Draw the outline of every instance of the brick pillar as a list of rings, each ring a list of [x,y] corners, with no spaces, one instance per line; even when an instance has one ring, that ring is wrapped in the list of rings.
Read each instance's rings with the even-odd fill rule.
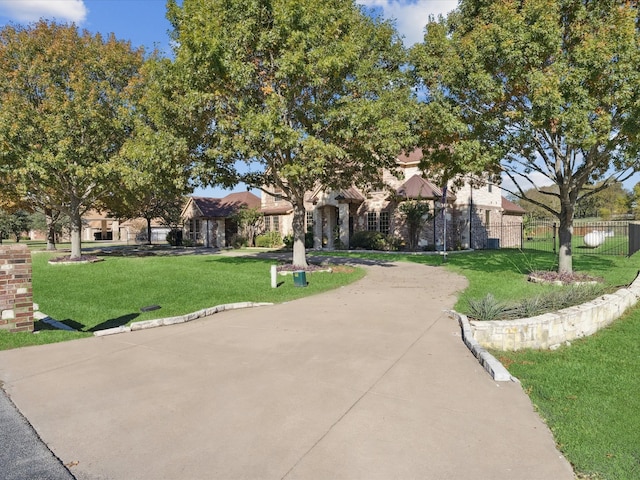
[[[29,250],[25,245],[14,244],[10,245],[0,245],[0,328],[14,332],[27,331],[31,332],[34,328],[33,311],[32,278],[31,255]]]

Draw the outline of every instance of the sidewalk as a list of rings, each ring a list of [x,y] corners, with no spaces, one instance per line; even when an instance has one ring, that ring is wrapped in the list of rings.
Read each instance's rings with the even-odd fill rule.
[[[369,273],[363,280],[338,290],[275,306],[229,311],[189,323],[116,335],[0,352],[0,378],[13,401],[49,447],[79,479],[439,479],[573,480],[571,467],[555,448],[552,436],[517,383],[494,382],[462,344],[458,324],[442,312],[454,304],[456,293],[464,288],[466,280],[442,269],[403,262],[366,267]]]

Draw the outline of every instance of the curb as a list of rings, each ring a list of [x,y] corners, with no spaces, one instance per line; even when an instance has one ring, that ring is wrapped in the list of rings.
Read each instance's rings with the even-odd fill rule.
[[[452,310],[446,311],[452,318],[457,319],[462,331],[462,339],[466,346],[477,359],[482,366],[491,376],[496,381],[511,381],[518,382],[517,378],[513,377],[503,365],[492,355],[474,339],[469,321],[466,315],[461,314]]]
[[[272,303],[240,302],[236,303],[224,304],[201,310],[181,316],[169,317],[131,323],[130,326],[121,326],[103,330],[95,331],[93,336],[106,336],[115,334],[124,333],[151,328],[189,322],[199,318],[213,315],[224,311],[245,308],[249,308],[274,305]]]

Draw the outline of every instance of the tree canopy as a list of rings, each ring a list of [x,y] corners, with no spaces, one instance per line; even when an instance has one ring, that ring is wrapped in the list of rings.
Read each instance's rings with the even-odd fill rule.
[[[613,182],[604,188],[598,183],[593,187],[598,191],[591,195],[581,197],[576,204],[575,211],[575,218],[599,218],[603,220],[608,220],[628,214],[632,206],[633,195],[625,190],[621,182]],[[529,216],[537,218],[548,218],[553,216],[552,212],[559,210],[558,189],[556,185],[531,188],[525,192],[525,198],[515,201],[526,210]]]
[[[556,207],[549,209],[560,221],[559,272],[572,272],[571,241],[573,220],[577,202],[617,181],[623,181],[638,169],[640,86],[640,54],[636,3],[619,0],[588,1],[580,0],[461,0],[458,9],[446,18],[428,23],[424,41],[413,49],[412,56],[416,76],[423,85],[429,103],[424,107],[430,123],[424,125],[422,139],[426,162],[450,176],[462,173],[504,173],[515,186],[508,192],[533,203],[539,202],[526,192],[536,188],[535,180],[538,175],[549,180],[558,188],[545,194],[557,197]]]
[[[74,26],[41,21],[30,26],[5,26],[0,32],[0,146],[0,174],[21,186],[21,194],[46,207],[68,214],[71,220],[72,258],[81,257],[81,215],[114,190],[119,186],[117,155],[134,128],[131,117],[143,80],[139,73],[144,60],[144,51],[132,49],[128,42],[119,41],[112,35],[106,38],[79,30]]]
[[[173,80],[170,60],[153,57],[146,60],[140,71],[145,81],[132,118],[133,129],[114,160],[121,180],[120,188],[104,198],[101,203],[105,209],[118,218],[144,218],[147,223],[147,241],[151,243],[151,220],[158,219],[167,226],[175,227],[179,222],[181,210],[184,205],[184,196],[192,192],[193,188],[191,180],[192,166],[189,154],[189,137],[191,117],[183,111],[184,105],[174,99],[179,91]]]
[[[185,101],[196,106],[204,115],[200,124],[200,147],[196,152],[202,182],[244,182],[272,193],[276,192],[293,205],[294,265],[306,266],[304,239],[304,193],[317,187],[333,190],[356,184],[370,184],[380,180],[380,168],[394,169],[398,153],[414,146],[411,134],[412,115],[411,92],[405,71],[406,53],[391,23],[367,16],[352,0],[266,0],[212,1],[184,0],[181,6],[171,0],[168,15],[174,27],[176,69],[185,86]],[[258,167],[244,172],[235,168],[239,161]]]

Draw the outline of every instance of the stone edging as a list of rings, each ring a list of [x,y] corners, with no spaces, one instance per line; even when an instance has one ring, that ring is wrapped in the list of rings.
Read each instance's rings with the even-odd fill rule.
[[[469,321],[471,335],[482,347],[505,351],[529,348],[536,349],[554,349],[573,340],[591,335],[620,317],[627,309],[635,305],[640,297],[640,271],[634,281],[626,288],[622,288],[612,294],[602,295],[591,301],[580,305],[567,308],[558,311],[524,319],[492,321]]]
[[[449,315],[458,320],[462,333],[462,340],[483,367],[492,377],[496,381],[517,381],[500,362],[478,343],[473,336],[472,330],[467,316],[454,311],[448,311]]]
[[[132,322],[130,326],[121,326],[94,332],[94,336],[103,336],[140,330],[151,328],[188,322],[200,318],[208,316],[228,310],[244,308],[250,308],[262,306],[269,306],[274,304],[272,303],[241,302],[219,305],[209,308],[200,310],[186,315],[156,319],[144,321]]]

